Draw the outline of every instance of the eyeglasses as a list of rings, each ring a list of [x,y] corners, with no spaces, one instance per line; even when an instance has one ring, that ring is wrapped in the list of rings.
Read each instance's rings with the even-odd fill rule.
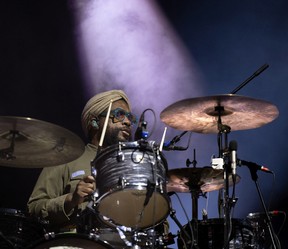
[[[126,116],[131,123],[133,125],[137,124],[137,116],[131,113],[132,112],[127,112],[124,110],[120,108],[116,108],[110,112],[110,117],[114,118],[118,121],[120,122],[123,121]],[[107,112],[103,112],[100,116],[104,116],[104,118],[107,114]]]

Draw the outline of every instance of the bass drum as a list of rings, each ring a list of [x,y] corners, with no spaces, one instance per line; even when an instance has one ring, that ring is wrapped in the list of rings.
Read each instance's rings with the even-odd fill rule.
[[[24,248],[32,243],[38,239],[43,238],[45,231],[40,221],[35,218],[30,217],[23,212],[17,209],[1,208],[0,211],[0,249],[15,249]]]
[[[158,156],[157,150],[151,143],[139,141],[140,142],[123,142],[109,147],[105,149],[98,155],[94,161],[96,169],[96,180],[99,197],[96,204],[96,210],[100,215],[100,219],[107,225],[111,227],[121,225],[135,229],[139,229],[148,228],[161,223],[169,215],[170,205],[170,200],[166,190],[166,177],[167,163],[161,152]]]
[[[209,219],[207,220],[198,221],[198,244],[199,248],[204,249],[224,249],[224,242],[223,244],[224,237],[224,219]],[[239,219],[232,219],[232,228],[231,235],[229,241],[229,249],[254,249],[258,248],[255,241],[255,237],[253,232],[253,228],[247,223]],[[190,248],[191,242],[185,235],[183,231],[179,233],[178,244],[178,248]],[[186,232],[186,234],[191,234],[191,227],[193,227],[193,222],[190,222],[190,225],[186,224],[183,228]]]
[[[40,240],[30,246],[26,248],[28,249],[81,249],[114,249],[106,242],[101,240],[97,237],[90,236],[82,234],[70,233],[62,233],[54,235],[54,234],[49,235],[46,239]]]
[[[146,230],[134,232],[122,232],[120,237],[120,233],[113,228],[104,228],[97,231],[99,238],[107,242],[115,249],[139,248],[148,249],[153,248],[162,249],[166,248],[169,243],[167,235],[165,235],[153,229]]]

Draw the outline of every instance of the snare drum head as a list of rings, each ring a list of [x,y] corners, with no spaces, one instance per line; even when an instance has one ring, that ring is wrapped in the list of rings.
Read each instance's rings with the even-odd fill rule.
[[[0,210],[0,231],[3,235],[0,239],[0,248],[23,248],[27,246],[38,239],[44,236],[44,231],[43,227],[38,220],[33,218],[26,215],[21,211],[16,209],[2,208]]]
[[[167,217],[170,209],[170,203],[169,198],[166,192],[166,176],[167,162],[161,155],[157,157],[157,154],[149,144],[143,147],[136,142],[129,142],[111,146],[101,152],[96,158],[95,163],[97,171],[96,180],[97,187],[99,194],[96,207],[101,219],[109,226],[122,225],[134,228],[146,228],[158,224]]]
[[[57,234],[52,237],[45,239],[39,241],[33,245],[30,246],[29,249],[108,249],[113,249],[108,243],[99,239],[93,238],[89,238],[88,235],[81,234],[67,233],[63,233],[61,234]]]

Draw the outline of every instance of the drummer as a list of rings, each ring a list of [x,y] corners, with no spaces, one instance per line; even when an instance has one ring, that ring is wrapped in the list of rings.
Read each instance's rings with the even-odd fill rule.
[[[63,165],[43,168],[28,202],[28,211],[31,215],[39,217],[49,222],[49,228],[56,232],[62,232],[69,231],[76,228],[77,219],[77,214],[85,209],[90,195],[94,193],[96,185],[94,177],[91,174],[91,161],[95,158],[99,144],[108,108],[112,100],[111,110],[105,135],[102,148],[118,143],[120,141],[125,142],[131,140],[131,126],[137,122],[135,115],[131,113],[131,107],[127,95],[121,90],[110,90],[96,95],[88,101],[83,110],[81,118],[83,130],[88,139],[88,143],[83,154],[76,160]]]

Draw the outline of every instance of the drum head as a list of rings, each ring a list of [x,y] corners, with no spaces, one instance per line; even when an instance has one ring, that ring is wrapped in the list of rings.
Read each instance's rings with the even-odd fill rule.
[[[170,206],[165,196],[157,192],[152,194],[146,206],[143,205],[146,199],[147,190],[139,190],[131,188],[127,188],[121,191],[117,191],[107,195],[103,196],[103,200],[100,201],[98,207],[100,214],[104,216],[102,220],[109,225],[113,224],[118,225],[123,225],[127,227],[140,228],[146,228],[157,224],[166,218],[169,211]],[[104,220],[106,216],[108,219]]]

